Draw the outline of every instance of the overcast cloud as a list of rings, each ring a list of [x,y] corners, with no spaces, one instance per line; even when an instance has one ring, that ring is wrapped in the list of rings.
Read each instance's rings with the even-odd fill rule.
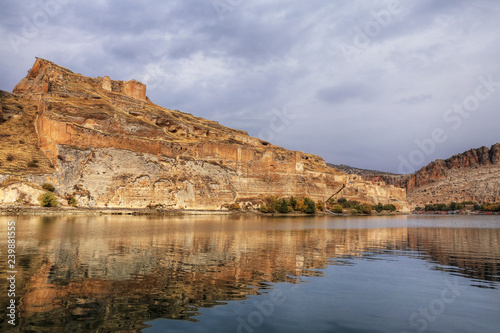
[[[10,91],[32,65],[37,55],[82,74],[93,77],[108,75],[117,80],[136,79],[148,84],[148,97],[157,104],[220,122],[289,149],[313,153],[332,163],[397,172],[416,170],[434,159],[447,157],[474,147],[489,146],[500,141],[500,2],[496,0],[343,1],[321,0],[297,1],[273,0],[180,0],[176,1],[68,0],[2,1],[0,16],[0,89]]]

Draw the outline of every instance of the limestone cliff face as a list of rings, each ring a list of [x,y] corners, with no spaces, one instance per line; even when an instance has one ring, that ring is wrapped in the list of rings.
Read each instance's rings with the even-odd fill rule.
[[[250,136],[246,132],[225,127],[215,122],[157,106],[146,97],[146,86],[136,81],[113,81],[109,77],[99,78],[85,77],[43,59],[37,59],[34,66],[8,97],[0,99],[13,105],[12,98],[19,100],[22,112],[19,119],[32,119],[32,124],[25,130],[37,137],[37,145],[26,145],[25,152],[34,155],[42,151],[44,158],[36,158],[43,170],[20,166],[15,170],[27,181],[37,184],[52,182],[61,195],[71,194],[78,198],[80,205],[95,207],[132,207],[137,208],[159,205],[172,208],[205,209],[218,209],[233,202],[254,203],[265,195],[307,195],[316,200],[325,200],[345,183],[352,191],[352,197],[370,203],[393,203],[402,210],[407,208],[405,190],[379,183],[366,183],[349,180],[348,175],[327,166],[321,157],[284,149]],[[2,163],[0,167],[0,181],[14,172]],[[7,122],[0,125],[0,129],[7,128]],[[12,135],[5,139],[0,136],[0,140],[12,140]]]

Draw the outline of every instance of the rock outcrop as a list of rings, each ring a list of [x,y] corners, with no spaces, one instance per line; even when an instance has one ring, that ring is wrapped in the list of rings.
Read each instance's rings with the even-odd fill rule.
[[[410,175],[406,179],[402,179],[398,182],[410,191],[445,178],[448,176],[449,171],[461,169],[471,168],[475,169],[483,167],[488,167],[500,165],[500,144],[495,144],[490,149],[484,146],[480,148],[470,150],[461,154],[455,155],[445,160],[437,160],[432,162],[415,173]]]
[[[382,181],[387,184],[391,184],[406,189],[409,203],[416,205],[422,205],[434,203],[442,203],[470,201],[481,203],[490,202],[500,202],[500,142],[489,148],[484,146],[480,148],[472,149],[461,154],[455,155],[445,160],[437,159],[413,174],[403,175],[390,174],[376,171],[359,169],[343,166],[343,170],[350,168],[369,181]]]
[[[232,203],[253,205],[266,195],[295,196],[307,195],[316,200],[325,200],[345,184],[350,190],[350,196],[369,203],[392,203],[402,210],[407,210],[405,190],[387,184],[352,180],[348,175],[330,167],[318,156],[287,150],[250,136],[246,132],[225,127],[217,123],[178,111],[169,110],[153,104],[146,96],[146,85],[136,81],[116,81],[109,78],[91,78],[76,74],[47,60],[37,59],[27,76],[19,82],[12,94],[1,92],[2,110],[18,108],[17,116],[0,125],[0,133],[7,132],[8,136],[0,136],[0,146],[10,147],[18,162],[16,166],[12,166],[13,161],[6,161],[6,151],[0,153],[0,183],[13,175],[20,176],[24,181],[39,184],[47,182],[54,184],[59,195],[74,195],[81,205],[92,207],[114,207],[139,208],[155,206],[189,209],[218,209]]]

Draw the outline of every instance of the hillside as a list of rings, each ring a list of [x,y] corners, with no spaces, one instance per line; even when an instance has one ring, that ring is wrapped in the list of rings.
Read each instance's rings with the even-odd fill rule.
[[[338,165],[327,163],[327,165],[331,167],[346,173],[349,174],[354,174],[359,175],[365,177],[373,177],[394,176],[400,176],[397,174],[375,170],[365,169],[354,167],[342,164]]]
[[[405,190],[388,185],[351,179],[347,174],[330,167],[318,156],[288,150],[250,136],[246,132],[225,127],[216,122],[155,105],[146,97],[146,86],[138,81],[115,81],[107,77],[89,78],[43,59],[37,59],[33,67],[11,93],[1,92],[0,99],[3,121],[0,125],[0,161],[0,205],[20,203],[18,199],[33,203],[35,192],[25,193],[11,177],[16,176],[24,184],[29,183],[38,186],[44,183],[53,183],[59,196],[74,196],[80,206],[129,208],[162,207],[176,209],[219,209],[235,203],[251,207],[261,201],[264,196],[309,196],[315,200],[325,200],[345,184],[349,185],[344,192],[351,199],[373,204],[392,203],[402,210],[407,210]]]
[[[407,189],[408,202],[415,205],[423,205],[433,203],[442,203],[472,201],[481,203],[490,202],[500,202],[500,144],[495,144],[490,148],[484,147],[473,149],[453,156],[445,160],[439,159],[434,161],[412,174],[406,175],[400,175],[345,166],[329,165],[345,172],[357,174],[370,181],[380,181]]]
[[[460,202],[464,201],[485,202],[500,202],[500,144],[495,144],[490,148],[484,147],[473,149],[453,156],[445,160],[436,160],[413,174],[397,179],[393,184],[407,188],[409,200],[415,204],[439,203],[455,201]]]

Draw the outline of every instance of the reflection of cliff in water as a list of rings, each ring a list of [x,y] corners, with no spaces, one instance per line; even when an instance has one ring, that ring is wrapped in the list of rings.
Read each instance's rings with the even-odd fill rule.
[[[24,330],[53,332],[55,326],[65,330],[96,330],[139,329],[144,321],[159,318],[170,318],[195,320],[197,308],[210,307],[225,301],[243,299],[248,295],[257,294],[259,288],[265,288],[264,282],[285,282],[299,283],[298,276],[321,275],[318,271],[330,263],[391,250],[417,249],[432,260],[444,265],[455,265],[472,277],[489,280],[498,275],[498,262],[485,260],[480,253],[492,253],[492,258],[500,258],[500,254],[489,248],[487,244],[499,244],[500,233],[499,229],[481,230],[383,228],[375,229],[327,229],[318,227],[308,228],[296,220],[280,220],[225,218],[179,218],[166,220],[131,217],[132,218],[63,218],[41,221],[34,219],[23,221],[26,229],[19,233],[23,238],[18,239],[23,266],[19,275],[19,290],[22,296],[20,309]],[[6,302],[2,294],[2,305]]]
[[[408,228],[408,244],[411,250],[427,253],[430,257],[430,260],[440,265],[437,269],[453,272],[475,279],[487,281],[500,281],[500,246],[500,229],[448,228]],[[489,257],[484,257],[486,253]]]

